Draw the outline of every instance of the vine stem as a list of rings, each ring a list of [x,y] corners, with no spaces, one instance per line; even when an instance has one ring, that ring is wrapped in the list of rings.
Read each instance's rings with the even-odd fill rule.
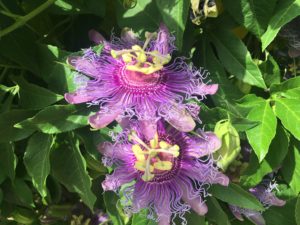
[[[1,31],[0,32],[0,38],[6,35],[22,26],[27,22],[39,14],[53,4],[56,0],[47,0],[47,1],[29,13],[27,15],[23,16],[19,19],[13,24],[10,26],[6,28]]]

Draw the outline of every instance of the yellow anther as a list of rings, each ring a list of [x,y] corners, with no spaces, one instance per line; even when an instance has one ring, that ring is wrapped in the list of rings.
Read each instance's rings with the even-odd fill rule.
[[[143,172],[146,170],[146,161],[136,161],[134,166],[135,168],[136,169]],[[154,170],[154,166],[150,165],[150,168],[149,169],[151,174]]]
[[[132,146],[132,150],[135,156],[138,161],[142,161],[145,160],[144,152],[143,151],[139,145],[137,144],[136,144]]]
[[[150,140],[150,146],[153,150],[154,149],[158,147],[158,135],[157,132],[154,136],[154,138]]]
[[[113,58],[117,58],[118,56],[117,51],[113,50],[111,50],[111,54]]]
[[[157,163],[156,161],[153,165],[155,169],[160,170],[166,171],[171,170],[173,166],[172,162],[168,161],[158,161]]]
[[[124,54],[123,53],[122,58],[125,63],[129,63],[132,62],[132,57],[130,53],[126,53],[128,54]]]
[[[156,175],[149,173],[151,174],[145,173],[142,175],[142,179],[147,182],[147,181],[151,181],[155,176]]]
[[[168,143],[164,141],[161,141],[160,140],[159,145],[162,149],[168,149],[171,145]]]

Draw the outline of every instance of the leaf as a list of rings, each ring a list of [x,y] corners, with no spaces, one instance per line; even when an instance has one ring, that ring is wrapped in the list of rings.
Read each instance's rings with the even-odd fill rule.
[[[27,171],[31,178],[34,186],[38,191],[42,197],[46,197],[47,193],[46,180],[50,172],[50,150],[54,140],[53,141],[53,136],[41,133],[36,133],[30,138],[23,158],[25,167],[26,167]]]
[[[119,200],[118,196],[115,193],[111,192],[105,192],[104,195],[104,201],[109,218],[110,218],[114,225],[124,225],[123,219],[118,211],[117,204]]]
[[[255,121],[260,121],[261,123],[255,127],[246,131],[246,134],[249,142],[257,156],[260,162],[262,161],[268,152],[269,147],[271,142],[275,135],[276,131],[277,121],[275,116],[270,106],[268,101],[263,101],[260,103],[249,112],[247,119]]]
[[[273,84],[278,84],[280,83],[281,75],[280,69],[277,63],[273,57],[269,54],[267,52],[267,57],[265,61],[264,61],[259,64],[259,68],[261,72],[265,82],[268,85],[266,86],[270,86]]]
[[[44,133],[51,134],[64,132],[76,129],[77,128],[85,126],[88,124],[88,117],[89,111],[84,108],[80,108],[73,105],[54,105],[46,108],[42,110],[33,117],[23,121],[15,125],[15,127],[22,128],[36,129]]]
[[[288,151],[289,142],[289,138],[287,133],[281,125],[277,126],[276,134],[269,148],[269,150],[264,160],[259,164],[257,157],[251,154],[249,165],[243,174],[241,178],[241,182],[242,182],[244,186],[251,187],[255,186],[261,182],[264,176],[279,168],[283,161]]]
[[[148,212],[148,210],[144,209],[139,212],[140,213],[135,213],[132,218],[132,225],[156,225],[157,223],[153,220],[147,218]]]
[[[41,76],[48,84],[50,89],[58,93],[65,94],[63,93],[75,91],[76,87],[74,80],[74,74],[71,70],[65,63],[67,56],[72,53],[59,49],[58,47],[50,45],[38,45],[38,51],[39,59],[38,57],[41,72]]]
[[[278,95],[278,94],[283,97],[290,98],[300,99],[300,77],[295,77],[290,79],[289,79],[279,84],[275,84],[271,86],[270,91],[272,95]]]
[[[300,139],[300,126],[297,125],[300,124],[300,108],[299,99],[290,99],[276,98],[275,101],[275,112],[276,116],[280,119],[285,128],[291,132],[299,141]]]
[[[168,27],[170,31],[171,32],[175,31],[174,35],[176,36],[176,45],[179,50],[181,50],[183,42],[183,35],[185,28],[185,26],[189,12],[189,7],[190,3],[189,1],[181,0],[171,0],[167,1],[163,0],[156,0],[156,3],[164,22]]]
[[[101,0],[83,0],[85,1],[77,0],[57,0],[52,8],[52,11],[56,13],[63,14],[86,14],[91,13],[95,15],[103,17],[105,14],[105,1]]]
[[[35,207],[33,200],[33,196],[31,190],[27,184],[24,180],[20,178],[16,178],[12,184],[8,182],[6,182],[3,186],[3,190],[5,194],[4,196],[4,200],[10,203],[11,203],[29,208]]]
[[[149,31],[153,32],[153,31],[157,30],[161,21],[161,17],[156,5],[154,1],[150,0],[136,1],[136,6],[130,9],[124,9],[123,2],[122,0],[117,0],[118,6],[116,7],[117,15],[117,20],[119,27],[129,27],[136,31]]]
[[[217,198],[232,205],[238,206],[244,208],[256,210],[261,210],[263,211],[264,209],[260,202],[252,195],[237,185],[236,184],[230,183],[229,187],[225,187],[220,185],[214,185],[209,189],[212,195]]]
[[[75,137],[65,136],[61,136],[60,139],[59,146],[52,151],[50,159],[51,161],[51,174],[71,192],[78,193],[84,203],[91,209],[93,209],[93,206],[96,200],[95,196],[91,190],[91,180],[86,170],[86,163],[80,151],[79,146],[79,142],[73,139]]]
[[[262,35],[261,39],[262,43],[262,50],[265,50],[268,46],[274,39],[282,26],[284,25],[300,14],[300,0],[279,0],[272,17],[270,21],[266,32]]]
[[[225,213],[216,199],[212,197],[209,198],[208,197],[206,203],[208,207],[208,211],[206,215],[204,216],[206,217],[211,221],[218,225],[230,225],[230,222],[226,213]]]
[[[219,57],[223,65],[231,74],[235,76],[242,81],[249,84],[262,88],[266,88],[262,75],[258,67],[254,62],[251,57],[251,56],[243,42],[232,33],[229,30],[221,29],[216,29],[208,33],[215,46]]]
[[[263,213],[263,218],[264,216],[267,225],[276,225],[280,224],[289,225],[295,225],[296,223],[294,214],[295,210],[295,206],[296,200],[295,198],[288,201],[287,202],[284,206],[280,207],[271,207]]]
[[[0,133],[0,142],[16,141],[21,140],[31,135],[34,131],[33,129],[23,129],[15,128],[14,125],[19,122],[34,115],[35,111],[31,110],[11,110],[11,111],[0,114],[0,128],[1,126]]]
[[[297,225],[300,225],[300,195],[297,200],[296,206],[295,209],[295,218]]]
[[[39,68],[37,62],[36,64],[37,54],[37,48],[34,42],[35,38],[33,34],[26,29],[25,28],[23,29],[15,30],[15,31],[1,38],[0,45],[0,54],[21,66],[22,67],[34,73],[34,74],[38,74],[39,72]]]
[[[12,180],[10,181],[13,181],[15,177],[15,171],[17,163],[17,158],[15,154],[14,153],[14,147],[12,143],[0,143],[0,157],[1,161],[0,166],[0,170]]]
[[[201,44],[198,49],[199,51],[197,56],[196,54],[196,59],[200,58],[200,65],[209,71],[208,75],[210,80],[211,78],[213,82],[219,84],[218,90],[216,94],[212,96],[213,100],[217,103],[221,104],[225,108],[227,108],[231,101],[236,100],[242,97],[242,94],[234,85],[228,78],[225,71],[213,52],[213,49],[210,47],[209,38],[207,35],[202,35],[201,40]]]
[[[244,0],[238,1],[233,4],[233,2],[229,0],[224,0],[223,2],[226,9],[239,24],[245,27],[259,38],[260,38],[265,31],[267,27],[269,21],[272,15],[274,8],[276,4],[276,0]]]
[[[295,140],[292,140],[292,142],[290,146],[290,150],[283,164],[282,171],[285,180],[293,190],[296,194],[300,192],[300,142]]]
[[[32,84],[28,83],[26,80],[21,77],[17,77],[13,80],[18,84],[20,89],[19,92],[20,100],[20,104],[23,108],[28,109],[40,109],[50,105],[64,98],[62,96],[54,93],[45,88]]]

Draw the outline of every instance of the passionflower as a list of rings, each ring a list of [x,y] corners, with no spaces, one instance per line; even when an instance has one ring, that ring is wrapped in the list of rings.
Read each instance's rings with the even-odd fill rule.
[[[106,142],[99,145],[99,150],[104,156],[103,162],[107,165],[114,167],[114,172],[106,177],[102,184],[104,191],[118,191],[122,188],[126,193],[124,194],[130,203],[129,210],[134,213],[138,212],[145,207],[157,216],[158,225],[166,225],[171,223],[172,217],[178,215],[182,218],[183,214],[191,208],[200,215],[204,215],[207,211],[207,207],[203,199],[206,194],[207,187],[211,184],[216,183],[227,186],[230,180],[215,167],[211,154],[220,147],[220,140],[211,132],[204,132],[200,130],[191,136],[177,130],[172,127],[165,128],[162,122],[159,120],[157,131],[152,140],[147,140],[139,130],[138,128],[129,132],[121,133],[118,137],[114,137],[115,143],[113,144]]]
[[[69,93],[65,94],[65,98],[70,104],[86,103],[99,105],[100,109],[97,113],[89,118],[89,122],[93,128],[103,128],[115,120],[119,121],[123,118],[128,117],[136,118],[144,128],[152,131],[152,138],[156,130],[156,122],[162,118],[168,122],[177,129],[184,132],[188,132],[194,129],[196,120],[198,119],[199,108],[196,104],[186,103],[186,100],[197,97],[201,99],[208,94],[214,94],[217,90],[218,86],[216,84],[208,85],[202,82],[205,73],[186,63],[183,57],[172,60],[171,55],[175,48],[173,43],[175,38],[170,34],[166,26],[161,25],[158,33],[150,33],[146,32],[146,38],[145,42],[139,41],[132,31],[128,30],[123,32],[120,39],[115,38],[110,42],[106,41],[100,34],[94,31],[90,31],[90,38],[103,47],[101,54],[91,48],[84,51],[83,56],[72,56],[68,58],[68,63],[78,72],[79,80],[77,90],[73,93]]]
[[[281,206],[285,205],[285,201],[278,198],[277,198],[273,192],[276,188],[276,184],[271,184],[267,185],[262,183],[253,188],[249,189],[249,192],[255,196],[262,204],[264,208],[268,208],[271,206]],[[263,217],[261,212],[259,211],[252,210],[230,205],[229,207],[232,212],[237,219],[241,221],[245,221],[244,220],[243,216],[247,217],[248,219],[257,225],[265,225],[265,221]]]

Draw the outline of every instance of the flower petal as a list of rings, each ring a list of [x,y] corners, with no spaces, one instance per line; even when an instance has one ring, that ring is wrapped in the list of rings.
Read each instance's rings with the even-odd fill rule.
[[[163,24],[161,24],[159,30],[156,41],[155,42],[154,46],[154,50],[156,50],[160,52],[161,54],[166,55],[170,53],[174,50],[174,48],[176,47],[172,46],[172,42],[174,38],[171,38],[170,35],[168,28]]]
[[[132,168],[124,166],[116,169],[114,171],[111,175],[107,175],[105,179],[102,183],[102,187],[104,191],[108,191],[109,190],[114,191],[124,184],[129,183],[136,178],[136,173]]]
[[[139,123],[141,131],[144,136],[147,140],[153,139],[153,138],[157,131],[157,125],[156,120],[152,120],[151,119],[147,120],[141,120]]]
[[[252,215],[246,216],[249,220],[253,222],[257,225],[265,225],[265,221],[263,217],[260,212],[253,211]]]
[[[80,93],[82,92],[75,92],[73,93],[66,93],[64,96],[65,99],[68,103],[73,104],[77,104],[87,102],[94,100],[95,97],[93,96],[91,96],[84,92]]]
[[[93,29],[91,29],[88,33],[89,39],[94,42],[94,43],[99,44],[103,43],[105,40],[105,38],[97,31]]]
[[[121,112],[121,110],[110,110],[106,112],[102,111],[97,112],[96,114],[89,117],[89,122],[92,127],[96,129],[100,129],[105,127],[116,119],[116,118]]]
[[[161,110],[162,114],[165,120],[178,130],[184,132],[189,132],[193,130],[195,128],[196,124],[194,120],[184,107],[178,104],[176,106],[175,104],[171,106],[163,107]]]
[[[67,60],[68,64],[72,66],[78,71],[86,75],[88,75],[92,77],[98,77],[100,76],[99,71],[97,68],[96,62],[88,59],[88,58],[76,56],[69,56]]]
[[[195,136],[191,139],[193,139],[193,141],[191,145],[191,149],[188,153],[188,155],[198,158],[209,154],[214,152],[220,148],[221,146],[221,142],[217,136],[214,133],[210,132],[205,132],[199,131],[199,136]]]
[[[133,30],[127,27],[123,28],[123,29],[121,33],[121,38],[124,42],[132,44],[137,44],[139,41],[137,35],[132,31]]]

